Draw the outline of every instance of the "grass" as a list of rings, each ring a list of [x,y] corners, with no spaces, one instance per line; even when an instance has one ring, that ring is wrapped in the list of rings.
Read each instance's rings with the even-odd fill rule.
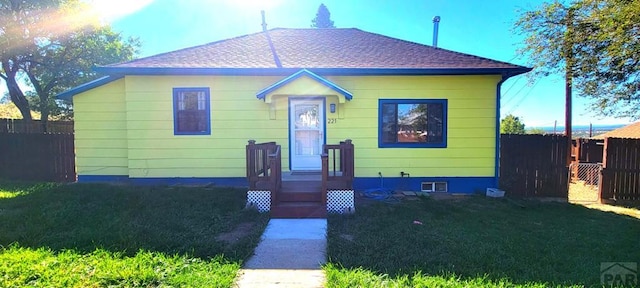
[[[329,287],[547,287],[551,286],[566,287],[600,286],[600,262],[640,262],[640,219],[563,203],[522,202],[517,206],[513,201],[472,197],[465,200],[435,200],[426,198],[394,204],[375,203],[357,208],[357,214],[349,216],[333,216],[329,217],[328,246],[329,263],[325,267]]]
[[[105,185],[63,184],[34,184],[2,181],[0,185],[0,287],[112,287],[152,287],[163,286],[186,287],[230,287],[243,260],[250,256],[268,220],[267,216],[256,212],[243,210],[246,191],[228,188],[140,187]],[[236,231],[239,226],[246,227],[230,241],[217,240],[221,234]]]

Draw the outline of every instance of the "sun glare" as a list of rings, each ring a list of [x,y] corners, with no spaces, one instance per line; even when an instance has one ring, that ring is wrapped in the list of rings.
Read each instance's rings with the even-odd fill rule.
[[[92,7],[94,14],[98,16],[101,21],[107,22],[111,22],[116,20],[120,18],[131,14],[142,9],[153,2],[153,0],[134,0],[136,1],[128,0],[87,0],[87,3]]]
[[[284,0],[225,0],[226,4],[229,6],[235,7],[243,9],[254,9],[267,10],[281,5]]]

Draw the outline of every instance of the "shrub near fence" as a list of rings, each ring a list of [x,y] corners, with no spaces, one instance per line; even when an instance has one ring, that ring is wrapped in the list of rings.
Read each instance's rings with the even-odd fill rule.
[[[76,180],[74,157],[74,134],[62,134],[42,133],[38,134],[24,133],[0,133],[0,178],[4,178],[20,180],[43,181],[72,182]]]
[[[601,194],[601,199],[605,200],[640,201],[640,139],[605,138],[603,162],[602,179],[600,188]]]
[[[526,135],[502,134],[500,141],[500,186],[509,196],[528,197],[568,197],[568,177],[567,154],[569,150],[569,145],[566,136],[558,135]]]

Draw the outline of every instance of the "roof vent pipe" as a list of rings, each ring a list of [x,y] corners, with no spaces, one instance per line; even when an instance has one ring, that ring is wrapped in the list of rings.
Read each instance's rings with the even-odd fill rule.
[[[440,16],[435,16],[433,19],[433,45],[431,46],[436,47],[437,47],[438,35],[438,29],[440,20]]]
[[[265,11],[263,10],[261,10],[262,20],[262,28],[263,32],[267,30],[267,24],[265,18]]]

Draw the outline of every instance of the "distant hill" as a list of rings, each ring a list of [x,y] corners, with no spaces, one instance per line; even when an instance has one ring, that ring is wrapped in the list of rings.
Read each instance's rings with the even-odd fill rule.
[[[592,132],[591,136],[594,136],[605,133],[609,131],[617,129],[621,127],[626,126],[626,124],[617,124],[613,125],[605,124],[601,124],[597,125],[592,125]],[[590,128],[589,125],[576,125],[572,127],[572,138],[586,138],[590,137],[589,132]],[[552,126],[547,126],[543,127],[526,127],[527,129],[536,128],[542,129],[545,133],[552,134],[554,133],[554,127]],[[565,129],[564,126],[559,126],[555,128],[555,132],[558,134],[563,134]]]

